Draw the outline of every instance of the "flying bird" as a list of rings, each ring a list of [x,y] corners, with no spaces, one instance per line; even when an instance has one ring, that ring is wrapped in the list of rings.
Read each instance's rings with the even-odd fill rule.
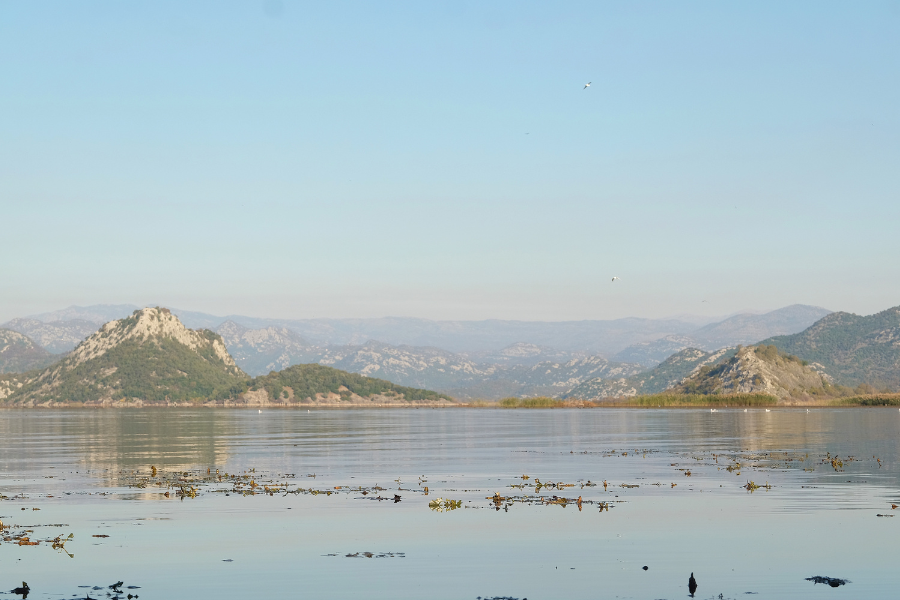
[[[587,82],[584,86],[583,90],[584,89],[586,89],[590,87],[591,86],[591,82]]]
[[[616,282],[615,281],[620,279],[619,277],[615,276],[613,277],[612,278],[612,282]]]

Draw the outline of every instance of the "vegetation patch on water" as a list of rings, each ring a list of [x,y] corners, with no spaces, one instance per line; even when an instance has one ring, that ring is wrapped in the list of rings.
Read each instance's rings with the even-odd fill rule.
[[[510,397],[499,400],[498,405],[502,408],[556,408],[564,406],[564,402],[560,400],[548,397],[519,398],[513,397]]]
[[[759,407],[776,405],[778,398],[764,394],[655,394],[642,396],[624,397],[593,401],[568,399],[563,400],[547,397],[521,398],[511,397],[503,399],[496,403],[477,402],[465,405],[473,407],[526,408],[584,408],[609,407]]]
[[[841,399],[835,404],[841,406],[900,406],[900,393],[895,393],[891,394],[874,394],[855,396]]]
[[[751,407],[774,406],[778,402],[776,397],[764,394],[658,394],[654,395],[640,396],[617,399],[606,402],[603,404],[614,406],[650,407]]]

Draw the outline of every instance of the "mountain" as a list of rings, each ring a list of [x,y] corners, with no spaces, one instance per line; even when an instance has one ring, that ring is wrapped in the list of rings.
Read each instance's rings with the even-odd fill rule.
[[[77,319],[60,321],[46,322],[35,319],[16,318],[6,323],[2,327],[24,334],[48,351],[55,354],[61,354],[71,350],[87,337],[98,330],[99,325],[92,321]]]
[[[235,364],[218,335],[207,330],[195,331],[186,328],[165,308],[147,308],[133,312],[133,316],[108,323],[81,343],[60,362],[39,372],[21,378],[22,386],[12,392],[6,401],[18,404],[31,405],[48,402],[86,402],[132,400],[151,402],[177,401],[222,396],[248,378]]]
[[[715,364],[734,355],[737,350],[725,348],[711,353],[694,348],[686,348],[674,354],[652,369],[627,377],[619,377],[597,378],[586,381],[567,392],[563,397],[588,400],[616,397],[626,397],[659,393],[679,384],[687,378],[696,373],[704,366]]]
[[[764,342],[807,361],[821,364],[827,373],[832,376],[837,384],[854,387],[864,383],[880,389],[900,390],[900,307],[895,307],[869,316],[863,316],[842,312],[833,313],[823,318],[804,331],[793,335],[772,337]]]
[[[746,313],[735,315],[721,321],[705,325],[685,335],[669,335],[653,340],[636,343],[622,350],[613,356],[612,360],[623,362],[634,362],[650,367],[654,366],[672,354],[686,348],[696,348],[711,351],[726,347],[754,344],[771,337],[800,332],[832,312],[824,308],[797,304],[761,314]]]
[[[296,364],[316,362],[322,353],[321,349],[311,345],[300,335],[284,327],[270,327],[259,329],[250,329],[229,320],[217,327],[216,331],[222,338],[228,350],[242,370],[252,375],[263,375],[272,371],[281,370]]]
[[[8,329],[0,329],[0,374],[11,373],[20,373],[47,366],[59,359],[36,344],[26,336],[19,332]]]
[[[714,366],[704,366],[696,373],[673,389],[674,393],[697,394],[763,394],[779,397],[827,394],[832,382],[831,377],[824,373],[820,365],[811,365],[797,357],[781,352],[773,345],[760,345],[740,348],[733,357]]]

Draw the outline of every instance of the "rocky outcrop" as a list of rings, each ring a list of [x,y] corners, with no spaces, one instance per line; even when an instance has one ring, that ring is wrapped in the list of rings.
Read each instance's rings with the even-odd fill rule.
[[[777,397],[781,399],[823,391],[832,384],[832,379],[820,365],[812,365],[794,356],[779,352],[775,346],[767,345],[758,345],[739,349],[735,356],[713,367],[701,367],[699,371],[674,388],[674,392],[683,393],[716,394],[763,394]]]

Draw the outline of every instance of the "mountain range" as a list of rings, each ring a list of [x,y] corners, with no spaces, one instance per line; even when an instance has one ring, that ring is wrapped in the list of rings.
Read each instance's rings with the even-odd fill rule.
[[[156,307],[137,310],[129,317],[109,322],[79,344],[61,360],[47,367],[0,378],[0,398],[9,404],[24,406],[85,404],[118,405],[162,405],[215,402],[236,404],[263,405],[319,402],[346,403],[370,403],[449,402],[447,398],[434,392],[400,386],[387,381],[345,372],[322,365],[299,365],[255,379],[249,377],[237,366],[219,335],[210,330],[189,330],[168,309]],[[17,343],[26,337],[10,332]]]
[[[460,399],[547,395],[559,398],[592,399],[652,394],[667,391],[675,393],[772,393],[776,395],[846,395],[851,389],[892,390],[900,388],[900,306],[869,316],[830,312],[799,333],[771,337],[750,347],[728,346],[710,351],[695,347],[679,349],[649,369],[639,364],[616,362],[594,353],[565,351],[528,342],[513,343],[501,349],[459,353],[433,347],[394,345],[372,340],[361,344],[321,345],[285,326],[272,325],[254,329],[229,320],[219,324],[216,331],[187,329],[173,312],[159,308],[137,310],[129,317],[106,323],[65,355],[51,354],[20,332],[0,328],[0,395],[20,402],[140,398],[149,402],[190,401],[196,399],[261,398],[267,402],[302,402],[302,391],[261,393],[270,388],[298,389],[297,377],[313,378],[333,402],[366,400],[352,389],[371,390],[372,375],[380,377],[379,402],[388,402],[397,395],[413,399],[426,387]],[[764,315],[741,315],[698,328],[689,338],[658,340],[674,345],[702,340],[711,345],[732,339],[744,339],[815,316],[823,309],[795,306]],[[43,322],[38,319],[16,319],[9,324],[58,341],[57,334],[73,335],[88,319]],[[70,309],[66,316],[91,316],[90,311]],[[104,314],[94,307],[93,316]]]

